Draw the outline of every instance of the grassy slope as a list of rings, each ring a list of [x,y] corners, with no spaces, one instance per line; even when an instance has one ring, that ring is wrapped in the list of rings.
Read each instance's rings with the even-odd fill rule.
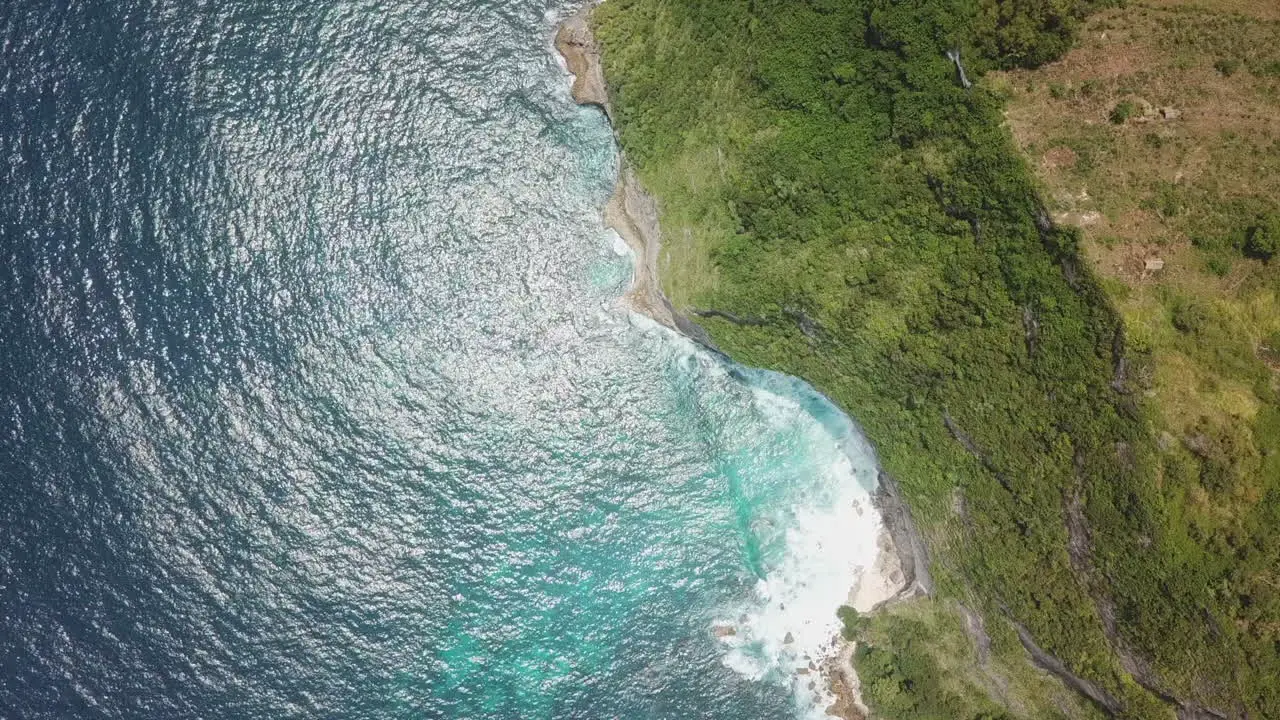
[[[857,417],[879,448],[885,467],[899,478],[930,540],[944,594],[975,595],[988,619],[1006,613],[1028,626],[1041,645],[1124,700],[1133,717],[1168,717],[1169,709],[1136,685],[1112,652],[1093,596],[1113,601],[1120,630],[1179,694],[1280,715],[1263,642],[1244,639],[1215,583],[1221,578],[1187,551],[1179,508],[1162,489],[1164,457],[1133,387],[1111,387],[1119,323],[1102,290],[1078,258],[1075,233],[1036,226],[1039,206],[1033,181],[1001,124],[1002,99],[983,82],[964,92],[941,49],[961,45],[972,75],[1003,58],[1040,60],[1038,36],[1015,23],[997,29],[994,0],[980,8],[970,0],[836,1],[610,0],[594,14],[625,152],[662,205],[664,285],[677,307],[719,310],[766,321],[742,326],[711,317],[702,323],[735,359],[805,377]],[[1075,567],[1068,553],[1067,507],[1078,507],[1088,526]]]
[[[1161,488],[1176,553],[1206,570],[1215,603],[1250,663],[1277,673],[1275,644],[1280,637],[1280,543],[1272,535],[1280,520],[1280,353],[1280,264],[1251,253],[1247,236],[1263,217],[1280,217],[1280,46],[1280,5],[1243,7],[1229,0],[1202,0],[1195,5],[1168,1],[1137,3],[1093,17],[1078,48],[1060,62],[1033,72],[1014,72],[997,80],[1010,94],[1009,119],[1019,144],[1031,157],[1055,212],[1082,227],[1085,251],[1126,320],[1163,445],[1164,467]],[[1176,108],[1177,118],[1135,116],[1122,123],[1109,122],[1110,112],[1119,104]],[[1160,270],[1148,269],[1148,259],[1164,262]]]

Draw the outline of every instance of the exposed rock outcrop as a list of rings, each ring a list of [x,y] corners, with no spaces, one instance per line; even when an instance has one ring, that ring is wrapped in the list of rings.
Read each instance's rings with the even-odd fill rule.
[[[588,20],[591,5],[587,5],[560,24],[555,39],[555,46],[565,61],[568,70],[574,77],[571,93],[576,103],[598,107],[612,123],[613,118],[600,60],[600,50],[591,31]]]
[[[880,470],[878,486],[873,497],[873,503],[881,515],[884,526],[891,540],[891,551],[896,554],[900,570],[903,576],[903,586],[894,599],[903,599],[931,595],[933,586],[928,566],[928,554],[925,544],[903,499],[897,481],[886,472]]]

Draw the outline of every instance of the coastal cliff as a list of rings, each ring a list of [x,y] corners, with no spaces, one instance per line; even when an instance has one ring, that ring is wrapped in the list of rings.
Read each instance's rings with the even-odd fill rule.
[[[658,268],[662,237],[657,202],[644,188],[627,161],[625,153],[619,152],[616,185],[602,212],[606,225],[621,236],[633,253],[633,276],[631,286],[623,299],[626,306],[718,353],[707,330],[677,311],[662,291]],[[872,567],[866,569],[857,586],[849,589],[848,606],[873,610],[893,601],[929,595],[931,584],[926,551],[895,482],[883,473],[871,502],[883,519],[878,556]],[[598,108],[612,125],[615,120],[601,65],[601,50],[594,37],[589,22],[591,5],[560,22],[553,42],[573,78],[571,94],[577,104]],[[844,720],[865,720],[868,711],[859,694],[859,682],[852,665],[855,644],[840,636],[832,638],[832,653],[818,664],[833,700],[826,713]],[[730,632],[730,628],[718,628],[716,632]]]

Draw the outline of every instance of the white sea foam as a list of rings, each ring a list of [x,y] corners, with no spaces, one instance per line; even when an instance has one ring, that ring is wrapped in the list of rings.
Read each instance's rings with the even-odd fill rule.
[[[611,238],[611,249],[618,257],[634,258],[634,252],[626,242],[622,236],[614,230],[610,229],[609,234]]]
[[[847,604],[864,613],[898,589],[880,572],[882,519],[871,501],[879,470],[873,449],[849,417],[800,380],[778,374],[736,367],[643,315],[631,311],[627,319],[643,333],[661,335],[682,370],[725,379],[732,373],[734,385],[746,379],[754,412],[742,413],[740,408],[726,415],[724,456],[740,462],[735,469],[740,499],[751,511],[746,543],[758,548],[758,559],[749,556],[745,571],[761,575],[741,598],[720,608],[710,621],[724,648],[723,664],[748,678],[791,688],[799,720],[831,720],[824,712],[835,700],[822,673],[824,661],[836,655],[840,626],[836,610]],[[759,435],[763,424],[767,437]]]
[[[800,718],[822,718],[833,699],[820,672],[823,661],[837,651],[835,641],[840,629],[836,608],[851,602],[862,577],[878,584],[876,573],[882,524],[867,488],[874,488],[876,467],[874,455],[849,420],[828,405],[829,417],[819,418],[794,399],[763,388],[754,388],[754,401],[761,415],[781,433],[793,438],[796,465],[787,470],[787,481],[795,484],[779,507],[762,504],[751,526],[761,545],[760,577],[749,597],[726,609],[715,625],[735,629],[721,638],[727,647],[724,663],[749,678],[792,685]],[[880,598],[873,592],[855,593],[863,611]]]

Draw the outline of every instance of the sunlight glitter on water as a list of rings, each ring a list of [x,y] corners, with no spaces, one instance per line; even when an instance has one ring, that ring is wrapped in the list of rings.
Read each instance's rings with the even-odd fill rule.
[[[445,720],[657,718],[772,720],[791,714],[790,666],[819,650],[861,556],[870,521],[847,513],[873,485],[869,453],[841,452],[852,431],[803,383],[744,369],[628,315],[618,307],[628,273],[624,244],[599,221],[616,167],[611,132],[598,112],[573,106],[550,48],[546,4],[476,0],[345,2],[17,1],[0,53],[16,82],[0,85],[0,147],[16,161],[2,166],[0,356],[6,503],[0,503],[0,563],[23,598],[0,608],[12,632],[0,633],[0,706],[18,716],[95,716],[124,720],[207,715],[266,719],[290,716]],[[710,624],[744,616],[740,648],[716,640]]]

